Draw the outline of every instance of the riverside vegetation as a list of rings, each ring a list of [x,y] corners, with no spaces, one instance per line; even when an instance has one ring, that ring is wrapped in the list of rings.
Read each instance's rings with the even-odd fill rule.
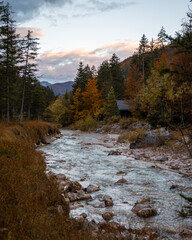
[[[64,127],[68,126],[85,131],[104,127],[104,131],[110,131],[112,126],[117,122],[125,129],[127,124],[126,120],[120,118],[116,100],[125,100],[131,107],[131,114],[140,121],[149,122],[154,128],[167,127],[173,130],[178,130],[182,133],[182,138],[190,153],[192,112],[191,107],[192,81],[192,13],[190,7],[187,15],[187,19],[183,22],[181,31],[176,33],[175,37],[169,36],[162,27],[156,42],[152,39],[149,43],[145,35],[142,36],[138,49],[130,59],[128,67],[124,68],[119,59],[114,53],[110,60],[103,61],[96,72],[95,67],[84,66],[82,62],[80,63],[72,92],[56,98],[51,90],[41,86],[36,76],[37,66],[36,61],[38,46],[38,39],[34,38],[31,31],[22,39],[16,32],[16,27],[9,4],[0,2],[0,27],[1,33],[0,56],[0,119],[6,122],[0,122],[0,239],[88,239],[95,238],[79,223],[69,218],[69,208],[57,186],[57,182],[54,176],[48,177],[45,172],[46,166],[43,158],[40,153],[35,150],[35,144],[46,143],[46,135],[56,134],[58,131],[56,125],[39,121],[27,122],[22,120],[31,119],[36,120],[42,118],[47,121],[56,123]],[[128,141],[136,141],[142,139],[146,133],[144,129],[136,130],[127,133],[126,131],[119,138],[119,142]],[[192,207],[187,205],[180,214],[183,216],[191,216],[191,212],[185,212]],[[105,228],[113,232],[114,228],[106,224]],[[105,236],[96,235],[97,239],[104,239]],[[20,122],[19,126],[11,122]],[[190,201],[191,197],[183,196]],[[109,239],[116,238],[116,234]],[[179,135],[176,131],[175,136]]]

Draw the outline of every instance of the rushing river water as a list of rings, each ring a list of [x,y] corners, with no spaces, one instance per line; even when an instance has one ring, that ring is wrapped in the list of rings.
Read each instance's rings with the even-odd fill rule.
[[[189,219],[184,219],[178,218],[177,210],[180,210],[184,203],[179,194],[182,190],[176,189],[170,190],[171,185],[176,184],[183,187],[183,193],[190,196],[192,192],[191,185],[191,179],[183,177],[179,174],[175,172],[167,170],[161,170],[156,168],[152,168],[152,163],[148,162],[144,162],[128,156],[124,154],[116,156],[112,155],[108,155],[110,151],[123,148],[123,146],[117,146],[114,140],[106,135],[81,133],[74,131],[62,130],[63,136],[50,144],[42,147],[41,150],[45,153],[48,172],[59,173],[63,173],[71,180],[80,182],[83,187],[87,187],[90,184],[96,184],[100,186],[101,190],[92,194],[93,202],[80,201],[85,206],[71,211],[71,217],[79,216],[83,212],[87,213],[89,220],[95,219],[98,222],[103,220],[101,214],[109,210],[115,213],[114,221],[124,224],[128,227],[137,228],[145,226],[152,226],[159,229],[161,235],[166,237],[161,239],[179,239],[179,235],[175,234],[187,227],[192,226],[192,221]],[[150,198],[152,205],[157,211],[159,215],[147,219],[139,218],[131,210],[134,204],[144,198]],[[101,194],[111,196],[115,205],[110,209],[95,207],[98,205]],[[128,181],[128,184],[115,184],[122,177]],[[93,139],[96,139],[94,144],[88,145],[83,143],[94,142]],[[104,145],[96,145],[96,141],[100,142],[104,142]],[[120,171],[126,172],[122,175],[115,175]]]

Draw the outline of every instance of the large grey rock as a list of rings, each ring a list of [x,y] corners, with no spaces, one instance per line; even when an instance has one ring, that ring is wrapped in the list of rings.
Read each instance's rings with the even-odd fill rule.
[[[168,130],[164,128],[159,128],[154,130],[146,131],[145,136],[142,140],[138,141],[135,142],[130,144],[130,148],[133,149],[142,147],[147,146],[156,146],[165,144],[168,141],[172,139],[172,136]]]

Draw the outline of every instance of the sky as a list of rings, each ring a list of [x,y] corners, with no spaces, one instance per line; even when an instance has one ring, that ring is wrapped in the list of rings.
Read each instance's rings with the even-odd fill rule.
[[[105,60],[110,59],[114,52],[122,61],[133,54],[136,49],[143,34],[145,34],[149,41],[156,38],[163,25],[168,34],[174,36],[175,32],[181,30],[181,24],[187,13],[190,4],[188,0],[92,0],[6,0],[3,2],[9,2],[14,13],[14,18],[17,22],[17,32],[25,36],[28,30],[32,30],[34,35],[39,38],[40,46],[38,60],[39,70],[38,74],[40,81],[49,81],[50,83],[63,82],[74,80],[80,60],[85,64],[98,66]]]

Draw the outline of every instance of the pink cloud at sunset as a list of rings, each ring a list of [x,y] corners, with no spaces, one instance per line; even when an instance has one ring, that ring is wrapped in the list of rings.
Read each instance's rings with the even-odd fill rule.
[[[81,60],[84,64],[84,65],[88,64],[91,66],[93,65],[97,67],[105,60],[109,60],[114,52],[119,57],[121,61],[133,54],[134,50],[138,47],[138,43],[131,41],[126,41],[124,42],[120,42],[110,43],[97,48],[93,50],[88,50],[87,48],[83,48],[75,49],[71,51],[65,51],[57,52],[47,51],[40,55],[38,59],[39,62],[40,74],[42,78],[48,80],[46,81],[54,82],[56,78],[58,82],[62,82],[72,80],[74,79],[77,72],[78,65]]]

